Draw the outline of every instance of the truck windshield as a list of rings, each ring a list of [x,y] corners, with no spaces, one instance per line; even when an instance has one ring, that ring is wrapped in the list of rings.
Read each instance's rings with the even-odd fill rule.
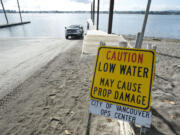
[[[69,28],[80,28],[80,26],[76,25],[73,25],[69,26]]]

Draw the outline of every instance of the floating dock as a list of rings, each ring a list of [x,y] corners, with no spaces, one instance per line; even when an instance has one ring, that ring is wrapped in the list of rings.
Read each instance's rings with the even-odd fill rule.
[[[14,26],[26,24],[31,23],[30,21],[26,21],[28,22],[24,22],[14,23],[2,25],[0,25],[0,28],[4,28]]]

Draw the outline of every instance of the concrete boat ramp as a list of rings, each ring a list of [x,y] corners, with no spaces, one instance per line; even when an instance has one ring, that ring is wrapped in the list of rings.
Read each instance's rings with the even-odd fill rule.
[[[60,53],[65,51],[75,45],[79,43],[79,41],[77,40],[69,40],[54,38],[2,38],[4,39],[0,39],[0,70],[0,98],[4,97],[6,95],[10,92],[34,73],[54,58]]]

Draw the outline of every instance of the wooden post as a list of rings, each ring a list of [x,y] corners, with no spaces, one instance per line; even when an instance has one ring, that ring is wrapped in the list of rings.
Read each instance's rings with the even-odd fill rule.
[[[21,23],[22,23],[22,19],[20,7],[19,2],[19,0],[17,0],[18,7],[19,11],[20,19],[21,19]]]
[[[145,14],[143,25],[140,37],[139,44],[138,46],[141,48],[143,41],[145,30],[146,26],[149,13],[151,2],[151,0],[148,0],[148,2]]]
[[[93,26],[95,23],[95,0],[93,0],[93,20],[92,18],[93,22]]]
[[[114,4],[114,0],[110,0],[110,5],[109,12],[109,16],[108,29],[108,34],[111,34],[112,33],[112,29],[113,17]]]
[[[136,41],[135,48],[139,48],[139,42],[141,33],[139,32],[138,32],[136,37]]]
[[[4,6],[2,0],[1,1],[1,3],[3,10],[7,23],[8,24],[9,24],[8,20]]]
[[[90,135],[91,122],[92,115],[93,114],[89,113],[88,121],[86,131],[86,135]]]
[[[100,0],[98,0],[97,9],[97,28],[95,29],[99,30],[99,12]]]

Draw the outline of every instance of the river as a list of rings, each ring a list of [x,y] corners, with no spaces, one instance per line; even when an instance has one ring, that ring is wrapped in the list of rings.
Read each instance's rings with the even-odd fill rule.
[[[25,21],[31,21],[31,23],[29,24],[13,27],[0,29],[0,33],[1,37],[64,37],[64,27],[69,25],[72,24],[80,24],[84,26],[85,29],[86,27],[86,22],[89,17],[90,17],[90,14],[69,14],[65,13],[65,14],[52,13],[48,14],[42,13],[35,13],[33,14],[29,13],[25,13],[27,14],[22,14],[24,22]],[[154,37],[160,37],[167,38],[180,39],[180,15],[150,15],[148,21],[145,36]],[[116,34],[122,34],[129,35],[127,34],[136,35],[138,31],[139,32],[141,31],[144,15],[136,14],[114,14],[113,27],[113,28],[112,32]],[[100,14],[100,29],[104,31],[107,31],[108,23],[108,14]],[[19,14],[16,14],[12,13],[7,15],[10,23],[18,22],[20,21]],[[6,22],[3,14],[1,12],[0,17],[0,25],[5,24]]]

